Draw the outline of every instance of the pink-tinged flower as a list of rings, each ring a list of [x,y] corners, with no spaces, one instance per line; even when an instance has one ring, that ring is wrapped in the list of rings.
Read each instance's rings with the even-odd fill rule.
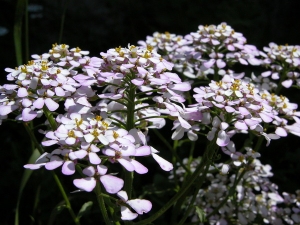
[[[76,151],[72,152],[72,158],[77,159],[82,159],[86,157],[87,157],[90,163],[94,165],[97,165],[101,163],[101,159],[100,158],[96,153],[100,151],[100,150],[96,145],[84,142],[82,142],[81,145],[81,149],[80,149]]]
[[[50,90],[40,89],[41,90],[37,90],[38,95],[41,96],[46,96],[44,97],[40,97],[33,102],[33,106],[34,106],[38,109],[42,109],[44,105],[45,104],[50,111],[54,111],[59,107],[58,103],[57,103],[50,97],[53,97],[55,93],[54,92]]]
[[[110,144],[110,148],[106,148],[102,150],[103,154],[110,156],[110,160],[112,163],[117,162],[121,164],[126,170],[130,171],[134,171],[140,174],[144,174],[148,172],[148,169],[140,163],[134,159],[130,158],[130,156],[143,156],[150,155],[150,147],[148,146],[142,146],[136,149],[134,145],[124,146],[114,145]]]
[[[124,220],[131,220],[135,219],[138,215],[142,215],[143,213],[147,213],[151,210],[152,206],[152,204],[150,201],[143,199],[136,199],[128,200],[128,196],[126,192],[124,191],[119,191],[117,194],[119,198],[123,201],[118,203],[121,205],[121,219]],[[137,213],[134,213],[126,206],[128,205]]]
[[[75,162],[77,161],[68,156],[72,151],[73,150],[66,149],[60,150],[62,149],[55,149],[51,154],[50,161],[45,164],[45,168],[48,170],[53,170],[59,167],[60,166],[62,166],[62,173],[65,175],[71,175],[75,173]],[[63,158],[62,158],[58,155],[62,155]]]
[[[106,174],[107,172],[107,167],[103,165],[97,165],[96,169],[92,166],[86,167],[88,168],[83,169],[82,173],[88,176],[88,177],[73,180],[73,184],[78,188],[85,191],[90,192],[95,188],[97,180],[99,179],[107,192],[111,194],[115,194],[123,188],[124,182],[123,180],[119,178],[112,175]]]

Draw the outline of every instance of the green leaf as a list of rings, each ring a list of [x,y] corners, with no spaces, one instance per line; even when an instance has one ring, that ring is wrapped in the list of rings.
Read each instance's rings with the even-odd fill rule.
[[[79,212],[77,217],[80,219],[82,216],[90,212],[90,211],[92,207],[93,203],[92,201],[87,201],[89,202],[84,203],[81,208]]]
[[[17,64],[20,65],[23,63],[22,56],[22,23],[24,15],[26,11],[27,0],[18,0],[17,2],[15,15],[14,32],[14,43],[15,47]]]
[[[50,225],[54,224],[56,216],[62,212],[66,207],[67,209],[66,203],[65,205],[65,201],[63,201],[61,202],[55,206],[55,207],[52,211],[48,221],[48,225]]]
[[[16,208],[15,219],[15,225],[19,225],[19,209],[20,201],[22,194],[23,190],[25,187],[33,171],[31,170],[26,169],[24,172],[21,182],[19,191],[18,196],[17,204]],[[28,162],[28,164],[31,164],[35,162],[36,160],[40,155],[39,151],[36,149],[35,149],[32,154]]]
[[[196,210],[196,212],[200,221],[201,222],[205,222],[206,220],[205,212],[202,210],[204,209],[202,209],[197,206],[195,206]]]

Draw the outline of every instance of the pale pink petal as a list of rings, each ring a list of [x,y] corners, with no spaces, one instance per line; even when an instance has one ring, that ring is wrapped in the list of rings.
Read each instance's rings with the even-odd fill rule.
[[[46,141],[43,141],[42,144],[44,146],[50,146],[55,144],[59,141],[55,140],[50,140]]]
[[[240,120],[239,121],[235,121],[237,122],[233,125],[238,129],[243,130],[248,130],[248,127],[244,121]]]
[[[18,97],[24,97],[28,96],[28,92],[27,92],[26,88],[19,88],[17,93]]]
[[[90,133],[85,135],[84,136],[84,140],[85,138],[86,142],[91,143],[95,138],[95,136]]]
[[[90,177],[94,176],[94,175],[96,172],[94,167],[92,166],[88,166],[90,167],[86,167],[85,170],[84,168],[82,172],[84,172],[82,173]]]
[[[265,113],[262,112],[260,113],[259,114],[261,118],[264,122],[269,123],[273,120],[272,117],[271,117]]]
[[[43,98],[39,98],[33,102],[33,106],[39,109],[43,108],[44,104],[44,99]]]
[[[102,144],[107,145],[109,144],[109,142],[106,137],[102,134],[101,133],[98,137],[99,140]]]
[[[65,96],[65,92],[63,88],[59,87],[56,87],[55,90],[56,95],[59,96]]]
[[[127,191],[119,191],[117,194],[117,196],[123,200],[125,202],[127,202],[128,198],[128,196],[126,192]]]
[[[85,177],[87,178],[77,179],[73,180],[73,184],[78,188],[85,191],[90,192],[95,188],[96,184],[96,180],[92,177]]]
[[[230,139],[228,135],[227,135],[225,131],[221,130],[218,132],[218,137],[216,142],[219,146],[223,147],[221,146],[225,146],[229,143]]]
[[[67,161],[63,164],[62,169],[62,173],[66,175],[71,175],[75,173],[75,165],[73,161]]]
[[[52,170],[57,168],[63,164],[64,162],[64,160],[57,156],[52,156],[51,159],[51,161],[47,163],[46,162],[45,168],[48,170]]]
[[[127,201],[127,204],[131,206],[138,214],[148,213],[151,209],[152,207],[152,203],[150,201],[142,199],[133,199],[135,200],[131,200]]]
[[[47,163],[42,163],[38,164],[27,164],[23,166],[24,168],[34,170],[38,169],[45,165]]]
[[[191,127],[191,125],[179,115],[178,118],[178,119],[180,123],[183,128],[190,129]]]
[[[226,64],[223,60],[219,59],[218,59],[216,63],[218,68],[223,68],[227,65]]]
[[[127,160],[122,158],[116,160],[118,161],[118,162],[129,171],[134,171],[135,168],[134,167],[132,163]],[[131,162],[131,159],[130,160]]]
[[[173,165],[169,162],[164,159],[156,154],[152,153],[153,158],[154,158],[163,170],[168,171],[172,170],[173,169]]]
[[[97,154],[93,152],[91,152],[87,155],[89,155],[89,160],[92,164],[97,165],[101,163],[101,160]]]
[[[215,63],[215,59],[210,59],[210,60],[203,63],[203,65],[207,68],[213,67],[211,66]]]
[[[293,81],[290,79],[282,82],[282,86],[285,86],[283,87],[288,88],[292,86]]]
[[[131,162],[133,165],[135,169],[134,168],[135,172],[137,172],[139,174],[144,174],[148,172],[148,169],[143,165],[137,161],[133,159],[132,158]]]
[[[115,194],[116,193],[122,189],[124,185],[124,181],[121,179],[117,177],[110,175],[104,175],[100,177],[100,180],[102,183],[107,192],[111,194]]]
[[[45,103],[47,107],[50,111],[55,111],[59,106],[59,104],[54,101],[50,98],[46,98],[45,101]]]
[[[22,112],[22,117],[23,121],[30,121],[34,119],[35,117],[36,119],[37,113],[37,112],[32,110],[29,108],[24,108]]]
[[[71,145],[73,145],[76,141],[77,140],[73,137],[69,137],[65,139],[66,144]]]
[[[127,207],[123,206],[121,206],[121,216],[122,214],[121,219],[124,220],[131,220],[135,219],[138,215],[137,213],[132,213]]]
[[[285,129],[281,127],[277,127],[275,133],[280,136],[282,137],[286,137],[288,135],[286,130]]]
[[[82,159],[83,158],[87,155],[87,151],[85,150],[77,150],[79,151],[75,151],[74,154],[78,159]]]
[[[150,155],[151,153],[151,148],[148,146],[142,146],[136,149],[135,157],[136,156],[143,156]]]
[[[140,78],[136,78],[136,79],[131,80],[132,83],[137,86],[141,86],[144,82],[144,80]]]
[[[97,170],[100,175],[105,175],[107,172],[108,168],[106,166],[102,165],[97,165]]]

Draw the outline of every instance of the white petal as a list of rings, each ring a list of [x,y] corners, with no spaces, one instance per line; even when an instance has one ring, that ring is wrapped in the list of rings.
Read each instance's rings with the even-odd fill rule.
[[[124,181],[121,179],[117,177],[110,175],[104,175],[100,177],[100,180],[102,183],[107,192],[111,194],[114,194],[118,192],[122,189],[124,185]]]
[[[151,209],[152,207],[152,203],[150,201],[142,199],[133,199],[135,200],[131,200],[127,201],[127,204],[131,206],[138,214],[148,213]]]
[[[172,170],[173,169],[173,165],[169,162],[164,159],[156,154],[152,153],[153,158],[154,158],[163,170],[168,171]]]
[[[121,206],[121,216],[122,214],[121,219],[124,220],[131,220],[135,219],[138,215],[137,213],[132,213],[127,207],[123,206]]]
[[[62,169],[62,173],[66,175],[71,175],[75,173],[75,165],[73,161],[67,161],[63,164]]]
[[[87,178],[77,179],[73,180],[73,184],[78,188],[85,191],[90,192],[95,188],[96,184],[96,180],[92,177],[85,177]]]

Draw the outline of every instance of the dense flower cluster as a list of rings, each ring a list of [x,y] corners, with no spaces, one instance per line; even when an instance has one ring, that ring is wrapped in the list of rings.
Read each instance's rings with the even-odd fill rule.
[[[274,43],[270,43],[268,47],[264,47],[264,52],[260,53],[263,58],[262,65],[266,66],[269,70],[262,73],[261,76],[264,77],[270,77],[275,80],[281,79],[279,80],[284,87],[289,88],[294,84],[298,87],[300,87],[299,73],[300,65],[300,46],[296,45],[297,46],[283,45],[278,45]]]
[[[208,224],[218,224],[222,225],[233,224],[240,224],[244,225],[256,223],[273,224],[277,225],[288,224],[298,224],[300,221],[300,205],[299,198],[300,190],[296,191],[296,195],[284,192],[280,194],[277,186],[268,179],[273,176],[270,165],[263,165],[258,159],[250,160],[251,157],[248,157],[249,161],[246,168],[237,167],[233,165],[230,170],[223,171],[224,164],[218,164],[210,168],[206,176],[206,183],[204,187],[199,190],[196,200],[194,204],[203,210],[208,217],[206,217]],[[189,163],[187,159],[182,160],[189,167],[193,172],[202,159],[196,159]],[[175,173],[180,179],[187,172],[180,166]],[[234,198],[226,198],[231,190],[232,186],[236,186]],[[190,215],[192,221],[201,223],[195,212]],[[238,176],[242,176],[237,184],[235,184]],[[238,173],[232,173],[233,170],[238,170]],[[242,170],[246,170],[245,174]],[[224,204],[220,205],[224,200]]]
[[[262,52],[252,45],[247,44],[244,36],[225,23],[219,25],[199,26],[197,31],[184,36],[167,33],[155,33],[144,41],[139,41],[140,46],[116,47],[100,53],[100,57],[88,57],[89,52],[63,44],[55,44],[49,52],[41,55],[32,55],[33,59],[26,64],[15,68],[6,68],[7,78],[11,83],[0,86],[0,124],[4,120],[12,118],[20,122],[30,123],[36,118],[44,116],[47,120],[43,125],[46,130],[38,130],[45,136],[42,142],[41,154],[35,163],[24,165],[28,169],[35,170],[43,167],[47,170],[53,170],[61,167],[62,175],[74,175],[73,184],[79,191],[96,192],[98,198],[108,198],[100,204],[104,220],[108,221],[105,206],[114,207],[110,211],[119,210],[122,216],[110,215],[118,220],[132,220],[152,209],[152,203],[148,200],[132,196],[133,173],[146,174],[150,169],[139,157],[152,157],[163,171],[168,171],[177,168],[170,177],[171,182],[182,183],[183,196],[179,198],[180,189],[173,200],[175,210],[182,201],[185,206],[193,205],[202,209],[209,224],[248,224],[256,222],[275,224],[296,224],[300,222],[299,190],[296,195],[284,193],[279,195],[276,185],[270,182],[271,167],[260,163],[259,144],[254,149],[250,147],[257,139],[260,144],[265,137],[268,146],[272,139],[286,137],[289,133],[300,136],[300,113],[297,109],[298,105],[289,101],[287,97],[280,95],[281,87],[299,86],[300,46],[279,46],[273,43]],[[208,142],[206,149],[201,158],[192,157],[197,154],[191,151],[189,160],[180,158],[177,152],[173,152],[173,164],[159,156],[159,151],[149,144],[149,130],[164,128],[169,121],[173,122],[171,139],[175,140],[174,149],[186,142],[192,145],[204,135],[201,143]],[[264,66],[268,70],[257,76],[234,71],[234,64]],[[193,198],[188,191],[193,182],[187,183],[199,175],[205,178],[203,187],[198,187]],[[233,137],[238,134],[248,135],[249,139],[237,150]],[[223,154],[220,158],[228,160],[220,163],[214,163],[219,148]],[[188,210],[191,222],[202,223],[195,214]],[[167,146],[172,149],[165,137],[160,137]],[[209,80],[211,73],[215,80]],[[183,139],[186,132],[188,139]]]
[[[173,61],[175,70],[190,78],[207,78],[207,74],[216,74],[224,76],[226,67],[231,67],[234,63],[239,63],[243,65],[260,65],[261,61],[258,57],[260,56],[260,52],[255,46],[246,44],[246,38],[240,33],[233,30],[230,26],[225,23],[221,23],[219,26],[212,25],[206,26],[200,25],[197,32],[193,32],[183,37],[182,36],[168,33],[162,34],[156,32],[152,36],[148,36],[146,42],[140,41],[139,44],[145,46],[146,44],[152,46],[161,52],[167,59]]]

